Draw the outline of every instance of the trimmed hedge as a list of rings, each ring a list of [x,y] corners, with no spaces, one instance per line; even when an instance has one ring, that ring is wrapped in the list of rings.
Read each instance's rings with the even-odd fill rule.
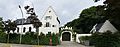
[[[39,44],[42,45],[50,45],[50,36],[52,40],[52,45],[57,45],[61,43],[59,43],[60,39],[59,41],[59,36],[53,33],[53,34],[50,33],[49,35],[49,33],[45,35],[46,34],[41,33],[38,37],[39,37]],[[37,33],[31,32],[27,32],[26,34],[22,35],[22,39],[21,44],[26,44],[37,45],[38,43]],[[13,33],[11,34],[10,32],[9,37],[9,43],[13,43],[18,44],[20,40],[20,34]],[[3,33],[5,32],[0,32],[0,43],[7,43],[8,35],[9,34]]]

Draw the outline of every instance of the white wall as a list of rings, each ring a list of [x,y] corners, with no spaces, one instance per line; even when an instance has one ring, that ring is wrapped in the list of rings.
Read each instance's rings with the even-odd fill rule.
[[[54,33],[52,32],[57,33],[59,33],[59,22],[57,20],[57,16],[52,8],[53,7],[49,7],[45,14],[44,15],[41,20],[42,24],[42,27],[40,27],[40,32],[38,33],[43,32],[45,34],[47,34],[49,32]],[[48,22],[50,23],[50,27],[45,27],[47,21]],[[47,20],[45,20],[46,16],[51,16],[51,19]],[[52,25],[55,25],[55,27],[52,27]],[[51,11],[50,13],[48,12]]]
[[[52,32],[57,33],[59,33],[59,25],[60,25],[57,19],[57,16],[52,8],[53,7],[49,7],[42,18],[43,19],[38,18],[41,20],[42,24],[41,28],[40,26],[39,29],[39,35],[42,31],[42,33],[47,34],[49,32],[54,33]],[[18,25],[17,27],[19,27],[19,33],[20,33],[24,34],[29,31],[29,27],[31,27],[31,31],[35,32],[36,30],[33,26],[32,24],[26,24],[25,26],[24,24],[22,28],[22,25]],[[51,16],[52,18],[49,20],[45,20],[46,15],[47,16]],[[49,27],[45,27],[47,21],[48,22],[49,22],[51,26]],[[23,31],[24,26],[26,29],[25,31],[27,31],[24,33],[20,31]],[[55,25],[55,27],[52,27],[52,25]],[[17,29],[15,31],[17,34]],[[51,11],[50,13],[48,12]]]
[[[16,26],[19,28],[19,33],[24,34],[29,31],[29,27],[31,27],[31,31],[33,32],[37,31],[36,30],[33,26],[32,24],[28,24],[26,25],[22,25],[24,26],[20,25]],[[25,27],[26,28],[25,31],[25,33],[23,33],[23,28]],[[17,33],[17,29],[16,27],[15,33]]]
[[[116,32],[117,30],[107,19],[106,21],[103,25],[99,31],[100,32],[102,33],[108,30],[112,32]]]
[[[79,37],[84,36],[91,36],[91,34],[76,34],[76,42],[79,43],[80,43],[79,38]]]

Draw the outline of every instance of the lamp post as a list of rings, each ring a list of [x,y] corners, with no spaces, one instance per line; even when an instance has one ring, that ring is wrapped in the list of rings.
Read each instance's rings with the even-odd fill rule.
[[[22,23],[20,35],[20,42],[19,43],[21,44],[22,37],[22,33],[23,23],[23,19],[22,19]],[[20,5],[19,6],[20,9],[22,14],[22,18],[23,18],[23,12]]]

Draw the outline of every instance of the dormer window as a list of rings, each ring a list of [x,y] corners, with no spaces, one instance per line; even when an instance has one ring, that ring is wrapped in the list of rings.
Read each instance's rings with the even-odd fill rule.
[[[46,15],[45,20],[49,20],[53,17],[50,16],[47,16]]]

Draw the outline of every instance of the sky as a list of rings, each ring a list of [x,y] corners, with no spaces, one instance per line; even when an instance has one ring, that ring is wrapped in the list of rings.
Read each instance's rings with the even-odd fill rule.
[[[0,0],[0,17],[2,17],[4,21],[9,19],[14,20],[22,18],[22,15],[20,10],[18,6],[20,5],[24,14],[24,18],[25,18],[29,15],[26,15],[26,13],[24,9],[24,6],[29,5],[33,7],[34,7],[35,11],[38,16],[39,19],[41,19],[41,17],[42,17],[49,6],[52,6],[56,13],[61,23],[60,22],[60,26],[62,26],[68,22],[69,22],[79,17],[79,15],[82,11],[83,10],[92,6],[103,5],[103,1],[105,0],[102,0],[98,2],[95,3],[93,0]]]

